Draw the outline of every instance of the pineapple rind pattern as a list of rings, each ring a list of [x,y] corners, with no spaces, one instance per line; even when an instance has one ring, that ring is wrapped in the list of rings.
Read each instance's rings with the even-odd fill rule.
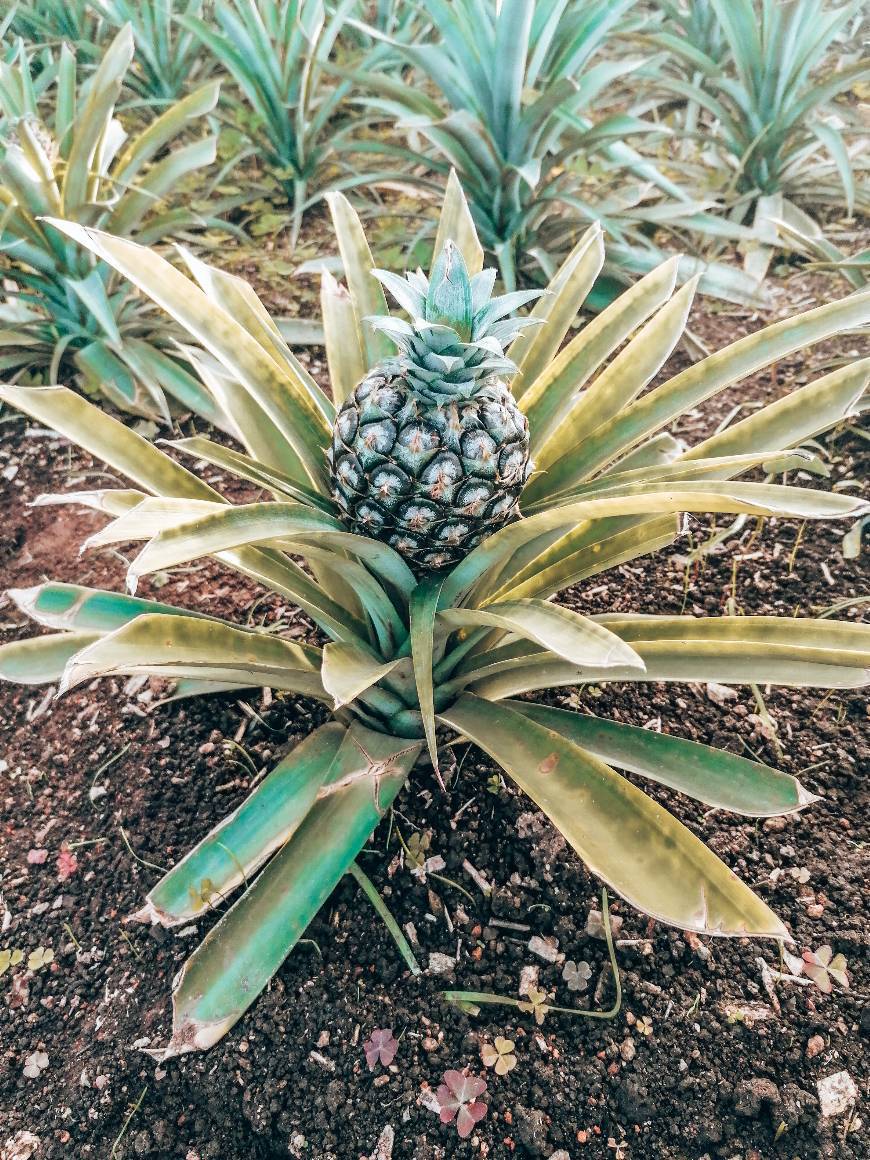
[[[360,383],[338,412],[330,454],[336,498],[352,531],[388,542],[419,572],[449,567],[461,560],[473,547],[516,515],[517,504],[529,470],[528,424],[503,382],[493,376],[471,397],[427,403],[414,392],[397,364],[383,364]]]
[[[530,472],[528,423],[500,376],[517,370],[505,353],[505,346],[535,319],[510,317],[513,308],[539,296],[536,290],[492,299],[494,272],[488,269],[470,278],[459,250],[448,241],[428,280],[419,270],[403,279],[384,271],[373,271],[410,316],[410,322],[388,315],[367,320],[372,326],[391,336],[400,353],[377,364],[343,403],[336,418],[329,455],[334,497],[351,531],[384,541],[399,552],[418,574],[454,566],[487,535],[517,517],[520,494]]]

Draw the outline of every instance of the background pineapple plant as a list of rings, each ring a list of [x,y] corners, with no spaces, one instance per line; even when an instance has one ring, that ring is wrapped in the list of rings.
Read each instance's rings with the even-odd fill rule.
[[[192,124],[201,123],[218,101],[220,81],[210,80],[129,135],[114,114],[135,49],[130,25],[124,25],[113,39],[88,82],[77,84],[77,56],[66,43],[43,59],[36,81],[31,76],[35,64],[22,41],[17,41],[13,62],[0,61],[0,253],[5,263],[0,309],[0,372],[9,377],[51,382],[75,374],[89,393],[106,397],[121,410],[169,422],[168,396],[183,410],[193,410],[219,426],[224,421],[178,351],[180,333],[166,327],[149,304],[135,296],[110,268],[68,240],[46,220],[54,216],[106,228],[152,245],[214,222],[192,208],[167,203],[191,174],[214,162],[217,137],[208,131],[197,139],[179,142]],[[53,98],[50,115],[44,107]]]
[[[335,720],[315,731],[258,784],[242,807],[211,832],[151,890],[141,917],[174,927],[218,905],[244,883],[245,889],[194,952],[176,982],[172,1041],[159,1057],[210,1047],[233,1025],[271,978],[393,801],[425,748],[438,771],[437,723],[485,749],[548,816],[592,870],[633,905],[669,924],[700,933],[787,937],[785,926],[692,832],[613,768],[620,767],[719,808],[761,818],[802,809],[813,798],[796,779],[768,765],[691,741],[520,699],[537,689],[595,681],[698,681],[854,688],[868,683],[868,627],[832,619],[628,614],[581,615],[551,599],[562,590],[675,541],[687,511],[816,519],[855,517],[868,506],[850,495],[733,479],[761,464],[782,472],[808,463],[797,444],[852,411],[869,381],[868,359],[844,365],[687,449],[666,433],[669,423],[749,373],[870,318],[870,293],[863,292],[766,327],[649,388],[682,334],[696,286],[676,287],[676,262],[666,262],[566,340],[605,259],[600,229],[589,229],[521,324],[507,317],[519,300],[502,300],[485,359],[510,359],[512,404],[525,417],[535,474],[519,495],[520,519],[495,521],[451,569],[412,568],[389,543],[359,533],[356,516],[335,499],[328,455],[340,415],[366,404],[356,385],[387,356],[389,334],[414,350],[399,356],[396,372],[408,399],[467,385],[466,346],[468,318],[449,297],[482,286],[483,254],[458,183],[451,178],[439,228],[440,243],[419,321],[423,279],[403,283],[380,274],[411,315],[385,322],[386,304],[359,220],[341,194],[330,201],[347,286],[324,274],[322,296],[333,401],[299,364],[249,285],[185,253],[190,278],[153,251],[108,234],[56,220],[52,224],[133,282],[187,330],[209,357],[203,386],[237,428],[241,451],[197,434],[174,443],[181,455],[218,466],[272,494],[264,501],[233,505],[197,475],[64,387],[4,387],[0,397],[69,437],[130,480],[129,489],[72,493],[46,501],[84,503],[113,517],[89,546],[145,541],[127,574],[133,591],[139,577],[210,554],[304,609],[322,633],[322,647],[131,596],[51,583],[11,593],[21,609],[57,632],[0,648],[0,672],[7,679],[69,688],[100,675],[143,673],[178,681],[177,695],[265,685],[315,698],[331,708]],[[428,325],[448,340],[447,367],[419,346]]]

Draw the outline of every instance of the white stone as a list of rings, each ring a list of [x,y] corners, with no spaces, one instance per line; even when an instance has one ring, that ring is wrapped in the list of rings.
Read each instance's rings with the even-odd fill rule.
[[[0,1151],[3,1160],[28,1160],[35,1155],[40,1148],[41,1142],[39,1137],[28,1131],[22,1130],[4,1142]]]
[[[840,1115],[846,1111],[856,1103],[858,1096],[856,1085],[847,1071],[844,1070],[818,1080],[817,1089],[822,1117],[828,1118]]]
[[[558,949],[558,940],[554,938],[550,939],[542,937],[537,935],[533,935],[528,942],[528,949],[546,962],[551,963],[557,963],[562,957]]]
[[[395,1137],[395,1132],[391,1125],[387,1124],[384,1128],[380,1135],[373,1153],[370,1160],[392,1160]]]
[[[722,704],[727,701],[736,699],[739,696],[737,690],[732,687],[727,686],[714,682],[707,682],[706,687],[707,697],[716,704]]]
[[[453,974],[456,964],[453,956],[440,952],[432,952],[429,954],[428,967],[431,974],[438,975],[446,975]]]
[[[539,969],[537,965],[524,965],[521,970],[519,986],[518,990],[520,995],[528,995],[530,988],[538,989]]]

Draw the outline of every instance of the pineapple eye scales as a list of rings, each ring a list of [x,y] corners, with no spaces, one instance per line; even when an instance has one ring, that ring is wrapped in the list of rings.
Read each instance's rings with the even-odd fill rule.
[[[487,536],[517,516],[520,493],[531,468],[528,422],[504,381],[518,370],[505,353],[507,345],[538,320],[511,316],[515,307],[540,297],[536,290],[493,298],[494,270],[484,270],[471,277],[459,248],[449,239],[434,263],[431,279],[418,270],[403,279],[385,270],[372,271],[408,316],[407,321],[382,315],[365,321],[394,342],[398,352],[375,365],[344,401],[336,417],[330,451],[333,494],[350,530],[382,540],[399,552],[416,574],[452,567]]]

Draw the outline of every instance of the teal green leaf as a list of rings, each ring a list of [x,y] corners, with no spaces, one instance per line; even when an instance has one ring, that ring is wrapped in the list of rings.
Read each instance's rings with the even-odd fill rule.
[[[168,1047],[153,1054],[159,1059],[211,1047],[230,1029],[263,990],[347,870],[404,783],[422,747],[420,742],[403,743],[354,723],[344,737],[320,797],[293,836],[204,940],[181,970],[173,994],[173,1033]]]
[[[53,683],[59,681],[70,659],[77,653],[100,638],[97,633],[77,632],[62,632],[9,643],[0,646],[0,679],[27,685]]]
[[[148,893],[145,908],[134,917],[171,927],[195,918],[210,908],[224,904],[229,894],[240,885],[248,882],[266,861],[292,837],[313,805],[329,773],[346,730],[336,722],[330,722],[311,733],[284,758],[253,791],[238,808],[211,831]]]
[[[763,764],[732,753],[665,733],[528,702],[505,701],[509,708],[558,733],[603,761],[676,790],[710,806],[749,816],[764,817],[789,813],[803,808],[818,799],[804,788],[796,778]]]
[[[156,613],[210,619],[203,614],[155,601],[138,598],[119,593],[69,584],[47,582],[27,589],[9,589],[8,594],[22,612],[40,624],[52,628],[94,633],[108,633],[122,626],[137,616]]]
[[[435,730],[433,669],[434,657],[434,638],[437,610],[443,582],[442,578],[436,576],[421,582],[412,594],[410,604],[410,637],[412,661],[427,745],[433,766],[437,773],[439,766]]]

